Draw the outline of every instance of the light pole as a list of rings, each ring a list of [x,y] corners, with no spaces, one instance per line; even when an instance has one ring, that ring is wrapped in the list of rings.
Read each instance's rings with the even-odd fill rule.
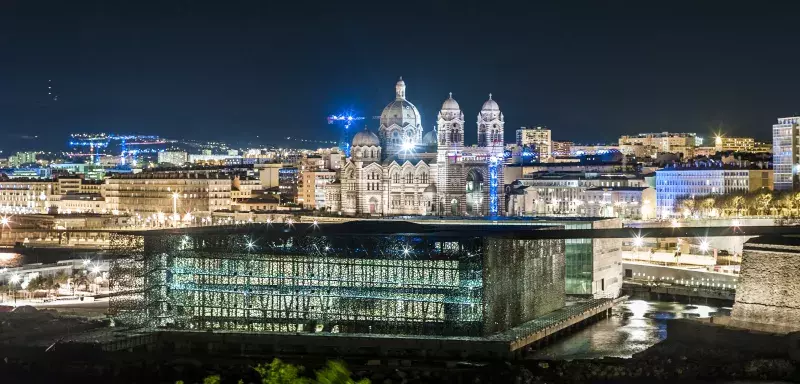
[[[21,278],[18,274],[14,274],[11,278],[10,281],[12,288],[14,287],[13,286],[20,282]],[[17,298],[16,289],[13,289],[14,300],[14,305],[16,308],[17,304]]]
[[[177,191],[172,194],[173,204],[173,225],[176,226],[179,219],[179,217],[177,213],[177,203],[179,196],[180,196]]]
[[[1,217],[0,218],[0,239],[2,239],[6,226],[10,228],[10,224],[11,222],[8,216],[3,216]]]
[[[99,290],[98,284],[97,283],[97,279],[99,276],[100,271],[100,267],[96,265],[90,269],[90,273],[94,275],[95,275],[94,280],[95,290],[95,294],[98,294]]]

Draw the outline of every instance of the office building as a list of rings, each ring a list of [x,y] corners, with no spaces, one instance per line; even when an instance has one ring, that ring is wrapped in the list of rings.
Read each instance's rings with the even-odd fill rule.
[[[686,158],[694,157],[694,148],[702,145],[703,139],[699,137],[694,133],[678,133],[663,132],[659,133],[643,133],[633,136],[625,135],[620,137],[619,142],[619,150],[627,155],[634,155],[638,157],[654,157],[660,153],[669,153],[682,154]]]
[[[284,166],[280,163],[266,163],[258,164],[254,165],[254,169],[258,174],[258,178],[262,186],[266,189],[279,186],[279,170]]]
[[[294,167],[283,167],[278,170],[278,181],[280,193],[280,199],[282,203],[295,203],[297,200],[298,190],[300,178],[300,173],[298,168]]]
[[[335,180],[337,176],[336,172],[325,170],[312,170],[301,172],[301,182],[298,188],[298,197],[297,202],[305,208],[310,209],[327,209],[326,201],[325,186]]]
[[[587,217],[613,217],[625,220],[648,220],[656,217],[656,193],[654,188],[642,186],[632,187],[623,187],[596,187],[586,189],[581,196],[581,204],[578,210],[580,216]]]
[[[726,167],[708,167],[667,168],[656,171],[656,214],[660,217],[670,217],[682,214],[678,205],[685,198],[740,193],[744,193],[767,189],[773,174],[773,169],[753,169]]]
[[[751,137],[738,137],[716,136],[714,139],[714,148],[718,151],[748,152],[753,152],[755,145],[755,140]]]
[[[188,156],[187,152],[183,151],[162,151],[157,153],[159,154],[157,159],[159,164],[166,164],[177,165],[179,166],[189,162]]]
[[[13,155],[9,157],[9,165],[12,167],[19,167],[25,165],[35,164],[37,161],[36,157],[38,153],[34,152],[18,152]]]
[[[570,141],[552,141],[552,155],[555,157],[566,157],[571,156],[572,151],[572,147],[574,143]]]
[[[516,142],[519,147],[523,148],[527,148],[535,152],[539,161],[546,161],[553,156],[553,147],[552,143],[551,130],[544,127],[522,127],[516,131]]]
[[[774,177],[774,189],[781,191],[797,191],[799,186],[798,183],[798,172],[800,172],[800,154],[798,148],[799,143],[798,136],[800,135],[799,128],[800,117],[786,117],[778,119],[778,123],[773,125],[773,166],[775,174]]]

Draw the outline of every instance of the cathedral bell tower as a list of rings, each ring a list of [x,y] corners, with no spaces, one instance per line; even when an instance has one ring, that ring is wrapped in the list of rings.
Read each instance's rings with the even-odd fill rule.
[[[464,182],[463,168],[459,161],[464,145],[464,115],[455,99],[452,98],[452,92],[444,102],[438,115],[437,124],[438,145],[437,150],[437,183],[438,187],[435,208],[436,214],[458,216],[463,212],[465,205],[465,195],[463,186]]]
[[[492,95],[490,92],[489,98],[483,105],[477,119],[478,133],[478,147],[485,148],[492,154],[501,157],[504,150],[504,117],[496,101],[492,100]]]

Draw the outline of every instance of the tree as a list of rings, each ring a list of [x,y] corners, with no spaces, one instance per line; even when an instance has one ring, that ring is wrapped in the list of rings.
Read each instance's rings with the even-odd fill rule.
[[[713,209],[715,205],[715,199],[711,197],[707,197],[702,200],[700,204],[701,210],[702,208],[703,215],[708,216],[710,216]]]
[[[269,364],[260,364],[253,369],[259,374],[262,384],[312,384],[311,379],[300,377],[300,375],[304,369],[304,367],[285,363],[276,358]]]
[[[90,281],[87,275],[82,273],[73,277],[73,291],[76,289],[80,288],[81,285],[85,286],[87,290],[90,283]]]
[[[363,379],[356,382],[351,377],[351,373],[342,361],[328,361],[324,368],[315,372],[316,376],[316,380],[310,378],[302,377],[305,367],[286,363],[276,358],[269,364],[260,364],[253,368],[258,375],[261,384],[370,384],[369,379]],[[212,375],[207,377],[203,380],[203,384],[218,384],[222,382],[220,375]],[[176,384],[184,384],[184,381],[177,381]],[[240,379],[238,382],[242,383],[245,381]]]
[[[781,194],[779,201],[780,215],[784,217],[794,217],[794,211],[796,203],[795,199],[793,194],[789,193]]]
[[[684,212],[688,212],[688,215],[691,216],[694,214],[695,207],[696,207],[694,198],[692,196],[681,201],[680,205],[681,207],[681,211]]]
[[[764,193],[759,195],[756,201],[757,212],[758,215],[763,216],[767,212],[768,212],[772,204],[773,197],[770,193]]]
[[[339,361],[328,361],[328,362],[325,368],[316,372],[316,380],[318,384],[368,384],[371,382],[367,379],[363,379],[357,382],[353,381],[351,378],[351,372],[346,368],[345,364]]]

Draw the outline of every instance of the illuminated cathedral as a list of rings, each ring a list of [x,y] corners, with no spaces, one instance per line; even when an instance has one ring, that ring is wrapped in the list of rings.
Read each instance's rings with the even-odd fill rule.
[[[436,128],[425,132],[419,111],[406,97],[406,83],[400,78],[395,87],[395,99],[385,107],[380,117],[380,126],[377,134],[366,129],[353,135],[351,153],[341,171],[340,182],[329,185],[326,191],[329,210],[347,215],[417,215],[460,216],[496,216],[502,213],[503,189],[504,116],[490,94],[477,116],[478,147],[464,147],[465,118],[452,93],[444,102],[438,114]]]

